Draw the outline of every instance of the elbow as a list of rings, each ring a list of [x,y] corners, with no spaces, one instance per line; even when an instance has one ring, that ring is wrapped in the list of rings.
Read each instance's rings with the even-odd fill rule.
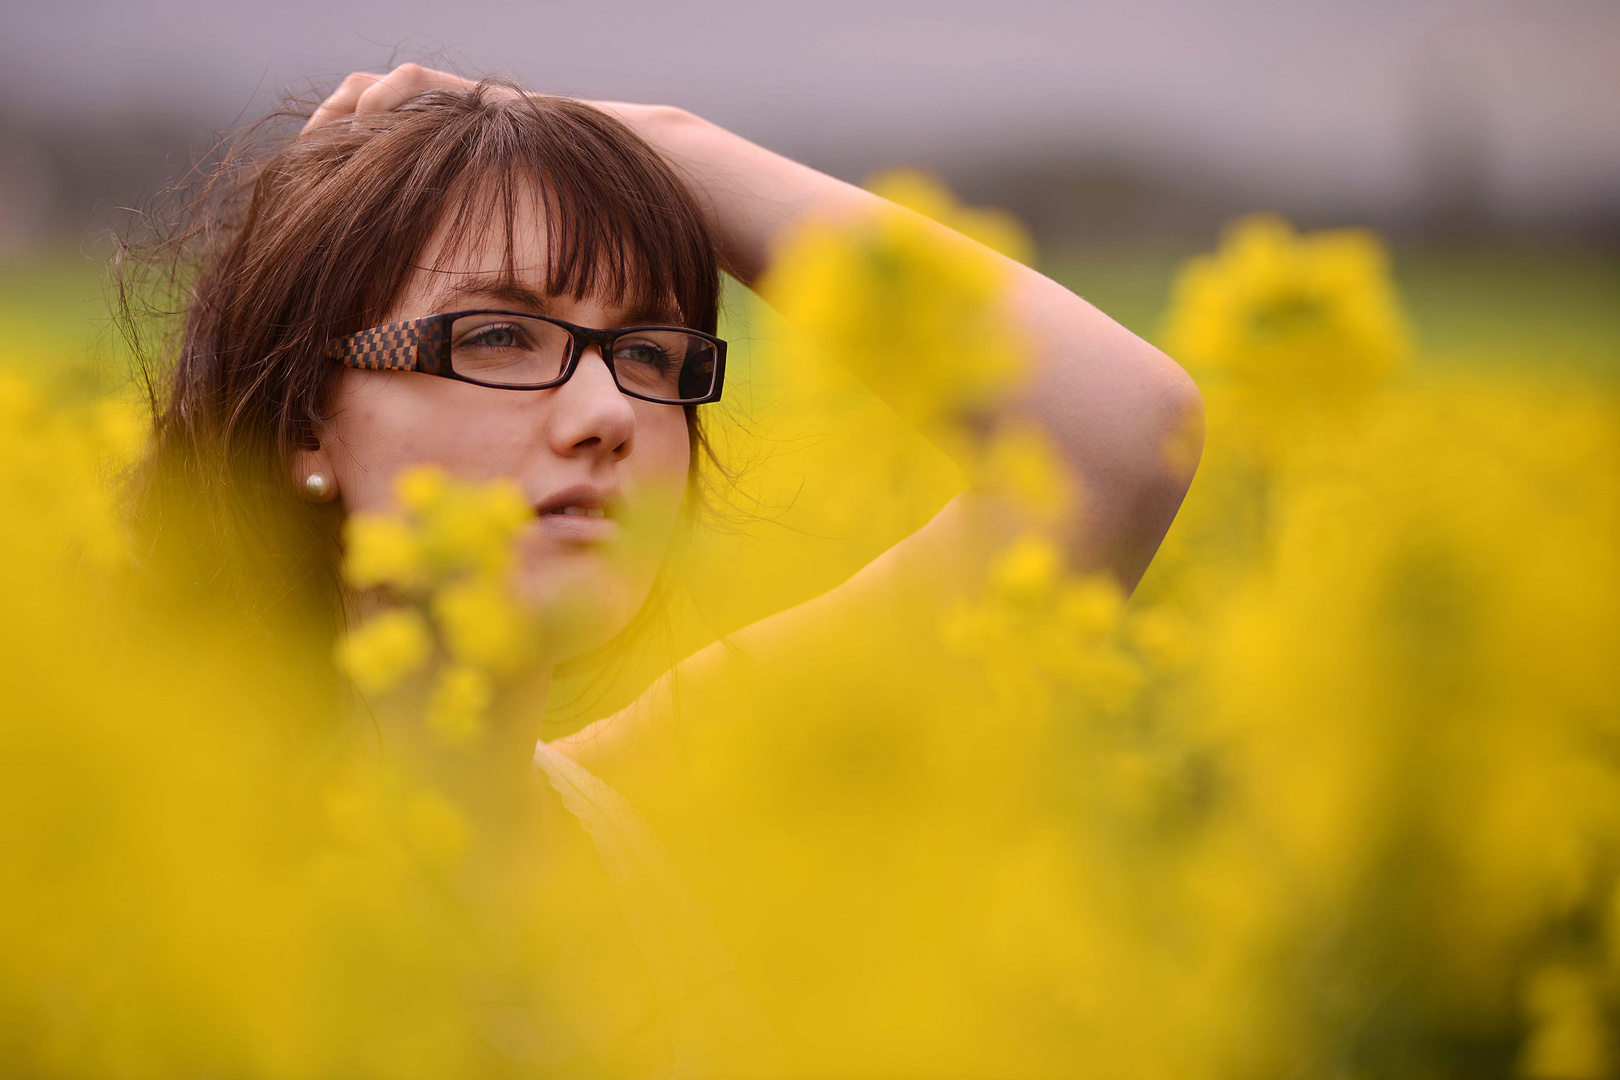
[[[1137,341],[1139,351],[1125,367],[1115,401],[1115,421],[1111,431],[1121,484],[1143,496],[1160,497],[1173,490],[1177,503],[1189,487],[1201,458],[1205,439],[1205,407],[1203,397],[1192,377],[1169,356],[1145,342]]]
[[[1146,571],[1178,513],[1193,480],[1202,455],[1205,433],[1205,412],[1203,398],[1192,378],[1169,358],[1158,353],[1159,362],[1149,382],[1145,413],[1151,420],[1141,425],[1132,476],[1121,493],[1120,533],[1116,534],[1112,570],[1129,595]]]
[[[1205,437],[1205,409],[1202,395],[1189,373],[1165,356],[1160,380],[1158,412],[1161,418],[1155,468],[1161,480],[1175,489],[1177,504],[1190,486],[1202,456]]]

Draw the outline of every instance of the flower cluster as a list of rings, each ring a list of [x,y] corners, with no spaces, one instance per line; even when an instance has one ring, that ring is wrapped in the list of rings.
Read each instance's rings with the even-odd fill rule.
[[[510,584],[513,538],[534,516],[516,486],[502,481],[480,484],[457,481],[435,467],[419,467],[403,474],[397,482],[398,514],[355,514],[346,524],[346,578],[354,588],[385,594],[393,603],[365,619],[338,644],[338,663],[364,693],[384,695],[428,664],[438,643],[446,658],[429,693],[426,718],[430,727],[452,743],[464,744],[480,732],[499,676],[512,673],[538,651],[540,626],[514,595]]]
[[[1010,392],[1023,368],[1024,352],[1001,305],[1008,269],[999,258],[930,225],[931,216],[1017,255],[1027,255],[1028,245],[1014,223],[1004,216],[960,211],[941,190],[916,174],[903,173],[881,178],[877,188],[898,198],[907,209],[880,213],[867,222],[813,225],[797,233],[762,284],[762,294],[801,334],[791,344],[834,358],[870,386],[904,418],[934,438],[949,441],[984,404]],[[783,363],[812,362],[784,356]]]
[[[1410,333],[1391,278],[1388,256],[1375,234],[1350,228],[1301,236],[1279,217],[1260,215],[1240,220],[1227,230],[1216,253],[1190,260],[1174,283],[1174,299],[1163,329],[1164,346],[1211,390],[1240,394],[1245,417],[1260,429],[1257,440],[1274,442],[1360,405],[1402,367],[1412,352]]]
[[[1241,222],[1181,276],[1161,343],[1198,378],[1210,413],[1205,454],[1181,514],[1135,594],[1072,567],[1064,531],[1079,485],[1035,432],[983,426],[979,403],[1016,384],[1024,359],[1003,307],[1011,262],[941,235],[933,218],[1021,260],[1032,253],[1005,217],[960,209],[941,188],[908,173],[882,182],[903,212],[813,229],[790,246],[766,289],[790,322],[738,340],[732,384],[752,414],[713,413],[708,437],[751,465],[739,483],[778,514],[692,527],[670,622],[675,652],[694,652],[630,711],[615,774],[704,904],[613,891],[612,871],[664,858],[648,846],[599,852],[535,777],[481,754],[399,753],[307,647],[225,619],[193,591],[154,597],[124,536],[114,476],[140,453],[139,413],[118,402],[55,399],[24,378],[0,377],[0,512],[23,525],[0,533],[0,1014],[5,1072],[66,1077],[668,1075],[676,1058],[724,1075],[745,1014],[762,1014],[795,1076],[1420,1077],[1603,1080],[1620,1063],[1620,428],[1614,388],[1534,365],[1416,365],[1387,257],[1369,233],[1298,233],[1274,217]],[[479,737],[497,685],[545,649],[542,626],[512,590],[513,544],[533,514],[510,486],[462,483],[429,468],[401,478],[396,512],[347,522],[344,570],[362,613],[336,652],[353,686],[462,746]],[[712,640],[851,577],[838,600]],[[569,797],[610,817],[607,789],[579,779]],[[1164,463],[1185,475],[1196,439],[1175,437]],[[960,495],[936,527],[856,574]]]

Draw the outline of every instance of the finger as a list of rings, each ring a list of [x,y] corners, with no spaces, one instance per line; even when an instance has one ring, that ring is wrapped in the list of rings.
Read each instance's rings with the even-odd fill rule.
[[[353,113],[364,91],[387,77],[378,73],[354,72],[345,77],[336,90],[323,101],[306,123],[302,131],[306,132],[335,118]]]
[[[359,97],[354,112],[360,114],[391,111],[417,95],[433,89],[470,90],[475,84],[471,81],[452,74],[409,63],[397,67],[383,79],[365,88]]]

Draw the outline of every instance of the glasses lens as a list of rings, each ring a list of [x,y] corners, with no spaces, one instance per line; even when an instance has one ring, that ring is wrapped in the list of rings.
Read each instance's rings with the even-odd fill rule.
[[[570,338],[565,330],[543,320],[503,314],[476,314],[455,319],[451,329],[451,366],[457,374],[489,385],[515,387],[531,386],[552,382],[561,377],[567,362]]]
[[[701,400],[712,392],[717,369],[715,344],[698,336],[675,330],[632,330],[616,339],[613,345],[613,366],[621,388],[652,398],[673,402]]]

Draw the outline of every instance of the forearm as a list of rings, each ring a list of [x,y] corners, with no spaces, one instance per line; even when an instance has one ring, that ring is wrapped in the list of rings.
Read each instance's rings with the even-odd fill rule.
[[[654,146],[691,186],[720,242],[726,269],[746,285],[753,286],[768,268],[779,245],[806,220],[851,217],[887,205],[885,201],[864,190],[768,150],[688,112],[676,108],[612,102],[593,103],[613,113]]]
[[[1015,269],[1014,297],[1022,329],[1034,353],[1029,382],[1006,407],[1007,415],[1037,424],[1053,442],[1077,479],[1080,491],[1067,528],[1071,557],[1079,569],[1110,571],[1127,590],[1134,588],[1158,548],[1187,491],[1203,445],[1203,402],[1190,376],[1170,358],[1068,290],[1027,267]]]
[[[996,407],[988,421],[1032,424],[1045,432],[1078,482],[1081,494],[1062,530],[1074,562],[1082,569],[1110,570],[1128,589],[1139,579],[1181,502],[1200,443],[1201,403],[1190,379],[1173,361],[1067,289],[1034,270],[983,249],[979,254],[1001,261],[1009,282],[1009,308],[1019,336],[1032,353],[1025,383]],[[806,220],[855,218],[884,208],[903,213],[878,196],[769,151],[686,112],[669,108],[603,103],[644,136],[689,180],[717,235],[728,270],[748,285],[763,275],[783,242]],[[1179,434],[1180,455],[1166,454],[1166,445]],[[930,222],[957,243],[972,242]]]

